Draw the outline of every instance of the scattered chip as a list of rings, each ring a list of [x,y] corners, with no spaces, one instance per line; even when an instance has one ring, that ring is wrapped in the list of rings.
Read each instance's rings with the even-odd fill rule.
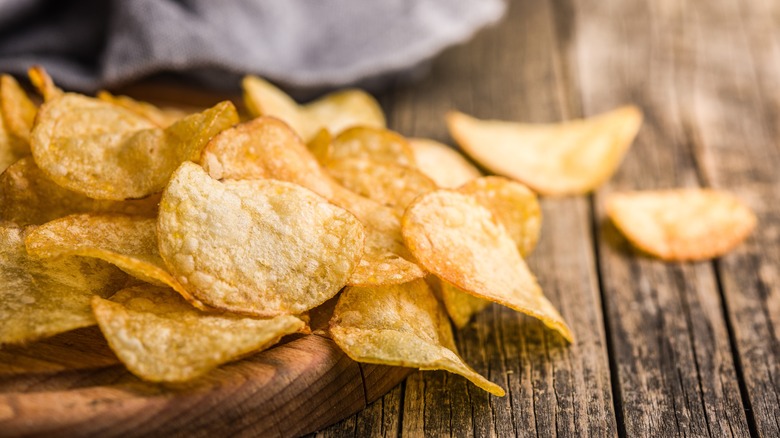
[[[92,298],[92,307],[98,323],[111,348],[132,373],[145,380],[156,382],[177,382],[193,379],[224,363],[267,348],[275,344],[285,335],[297,332],[304,328],[304,322],[295,316],[284,315],[271,319],[261,319],[225,314],[209,314],[195,309],[170,289],[148,285],[121,290],[108,300],[97,297]]]
[[[306,105],[300,106],[287,94],[263,79],[255,76],[246,76],[242,83],[246,105],[252,116],[271,116],[281,119],[291,126],[295,132],[307,142],[313,138],[323,127],[336,134],[347,128],[354,126],[368,126],[385,128],[385,118],[381,108],[374,98],[363,91],[355,89],[334,92]]]
[[[157,218],[145,218],[136,216],[82,214],[69,216],[49,222],[33,229],[25,238],[26,247],[29,254],[38,257],[54,257],[64,255],[90,257],[101,259],[114,265],[136,278],[152,284],[172,287],[193,305],[202,309],[203,305],[192,297],[173,277],[168,271],[159,253],[156,230]]]
[[[149,103],[136,100],[126,96],[116,96],[106,91],[100,91],[97,96],[98,99],[123,107],[149,120],[159,127],[166,128],[187,116],[186,112],[176,109],[163,109]]]
[[[441,188],[456,188],[476,178],[482,176],[481,172],[458,152],[446,145],[433,140],[420,138],[411,138],[409,142],[417,168],[428,176]]]
[[[641,111],[636,106],[626,106],[588,119],[573,120],[555,124],[525,124],[509,122],[479,120],[458,112],[452,112],[447,115],[447,122],[451,135],[472,158],[491,171],[517,180],[526,184],[543,195],[563,195],[582,194],[591,191],[608,179],[618,167],[639,129],[642,119]]]
[[[0,345],[25,343],[74,329],[96,324],[89,303],[92,295],[109,296],[120,288],[127,277],[124,273],[103,261],[79,257],[60,257],[49,259],[39,259],[28,255],[25,249],[23,231],[17,227],[0,225]]]
[[[505,227],[509,234],[516,243],[521,256],[526,257],[533,251],[540,236],[542,220],[541,209],[536,194],[525,186],[521,184],[502,177],[491,176],[475,179],[459,188],[458,191],[472,196],[492,213],[495,219]]]
[[[61,96],[65,93],[53,83],[52,79],[42,66],[33,66],[28,71],[28,75],[33,85],[43,97],[45,101],[49,101]]]
[[[16,162],[0,175],[0,219],[21,226],[34,224],[38,225],[68,215],[78,213],[120,213],[150,217],[156,217],[160,195],[153,195],[143,199],[122,201],[99,200],[93,199],[60,186],[49,179],[35,164],[32,157],[27,157]]]
[[[330,332],[334,340],[350,358],[359,362],[411,367],[427,370],[445,370],[465,377],[481,388],[497,396],[504,396],[505,392],[501,387],[487,380],[471,368],[458,356],[450,325],[446,315],[424,280],[418,280],[398,285],[367,287],[347,287],[340,297],[331,322]]]
[[[30,133],[37,110],[36,106],[30,99],[27,94],[13,77],[9,75],[1,75],[0,80],[0,124],[3,124],[11,142],[11,147],[17,157],[22,157],[30,154]]]
[[[238,122],[236,109],[231,102],[223,102],[201,113],[189,116],[163,130],[144,117],[117,105],[77,94],[68,93],[45,103],[40,109],[31,138],[31,149],[37,165],[57,184],[96,199],[122,200],[145,197],[162,190],[174,170],[184,161],[198,158],[210,137]]]
[[[633,245],[646,252],[665,260],[701,260],[721,256],[742,242],[755,228],[757,220],[753,212],[736,198],[724,192],[702,189],[675,189],[669,190],[617,193],[611,194],[607,201],[607,213],[613,222],[617,226]]]
[[[186,162],[177,170],[163,194],[158,222],[158,236],[161,256],[172,274],[196,299],[212,307],[257,316],[271,316],[302,313],[332,298],[346,283],[361,258],[365,236],[362,225],[353,215],[299,185],[270,179],[220,182],[213,179],[198,165]]]
[[[473,197],[449,190],[439,190],[422,196],[413,202],[407,209],[402,222],[403,237],[409,249],[427,271],[477,297],[494,301],[538,319],[571,342],[572,336],[570,330],[554,306],[546,299],[534,277],[521,257],[516,245],[504,227],[495,222],[489,210],[479,204]]]

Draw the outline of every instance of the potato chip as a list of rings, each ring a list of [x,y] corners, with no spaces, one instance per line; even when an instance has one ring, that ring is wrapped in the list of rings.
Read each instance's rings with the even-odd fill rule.
[[[473,196],[478,202],[489,210],[497,221],[505,227],[512,239],[516,243],[521,256],[526,257],[533,251],[540,236],[542,220],[541,209],[536,194],[522,184],[498,176],[489,176],[476,179],[460,187],[457,191]]]
[[[209,314],[195,309],[170,289],[148,285],[121,290],[108,300],[97,297],[92,298],[92,307],[98,323],[111,348],[131,372],[144,380],[156,382],[177,382],[189,380],[200,376],[222,364],[274,345],[285,335],[297,332],[304,328],[304,322],[295,316],[284,315],[271,319],[259,319],[227,314]]]
[[[441,188],[457,188],[471,180],[482,176],[480,171],[453,148],[433,140],[420,138],[413,138],[408,140],[412,151],[417,168],[429,177]]]
[[[272,178],[290,182],[303,186],[354,214],[366,227],[366,240],[363,258],[348,282],[352,285],[393,284],[407,282],[425,275],[404,245],[400,230],[400,219],[394,211],[344,188],[325,172],[294,132],[283,121],[270,117],[260,117],[223,132],[210,141],[201,157],[202,166],[215,179]]]
[[[475,296],[496,302],[536,318],[571,341],[572,335],[568,327],[553,305],[545,298],[538,284],[519,253],[516,245],[504,227],[495,222],[489,210],[482,206],[472,197],[450,190],[439,190],[419,197],[407,209],[402,221],[403,236],[408,248],[427,271]]]
[[[162,190],[174,170],[184,161],[198,158],[209,139],[238,121],[236,109],[230,102],[223,102],[201,113],[189,116],[163,130],[144,117],[119,106],[80,95],[67,93],[44,104],[41,108],[31,138],[31,148],[37,165],[57,184],[96,199],[120,200],[144,197]]]
[[[347,128],[354,126],[368,126],[385,128],[385,119],[381,108],[372,96],[360,90],[352,89],[332,93],[306,105],[300,106],[287,94],[263,79],[255,76],[246,76],[242,83],[245,103],[252,116],[273,116],[286,122],[306,142],[312,139],[323,127],[333,133],[338,133]]]
[[[0,114],[0,172],[4,171],[8,167],[15,162],[21,157],[16,154],[12,145],[12,141],[2,121],[2,114]]]
[[[587,119],[568,121],[556,124],[525,124],[509,122],[479,120],[458,112],[452,112],[447,115],[447,122],[451,135],[472,158],[491,171],[517,180],[526,184],[543,195],[565,195],[582,194],[591,191],[610,178],[619,165],[638,132],[642,119],[641,111],[636,106],[627,106]]]
[[[376,163],[391,163],[408,167],[416,167],[413,153],[408,141],[399,134],[385,129],[360,126],[348,129],[337,136],[331,141],[326,155],[322,162],[324,166],[328,167],[335,163],[349,159],[366,159]]]
[[[160,195],[153,195],[143,199],[123,201],[96,200],[62,187],[50,180],[35,164],[32,157],[26,157],[13,164],[0,175],[0,220],[4,220],[20,226],[44,223],[73,213],[120,213],[150,217],[156,217]]]
[[[458,356],[450,325],[446,315],[424,280],[417,280],[399,285],[367,287],[349,287],[344,290],[335,309],[330,330],[333,339],[350,358],[359,362],[418,368],[422,370],[445,370],[465,377],[481,388],[497,396],[505,396],[502,388],[486,379],[471,368]]]
[[[365,159],[346,159],[331,164],[326,170],[342,185],[352,191],[375,201],[383,205],[403,211],[409,203],[421,194],[436,190],[437,186],[432,180],[416,169],[387,162],[375,162]]]
[[[332,142],[333,138],[332,134],[326,129],[321,129],[312,139],[307,142],[306,146],[313,156],[321,163],[327,159],[327,154],[329,153],[330,143]]]
[[[126,275],[114,267],[100,260],[78,257],[60,257],[49,259],[39,259],[28,255],[25,248],[22,228],[0,225],[0,345],[24,343],[78,328],[96,324],[89,305],[92,295],[108,296],[115,292],[125,281]]]
[[[490,305],[491,301],[476,297],[444,281],[433,275],[429,275],[426,280],[431,288],[437,295],[443,304],[454,325],[458,328],[464,328],[474,315],[480,312]]]
[[[742,242],[755,228],[757,221],[756,217],[750,209],[731,195],[721,191],[701,189],[673,189],[668,190],[616,193],[610,195],[607,201],[607,213],[613,222],[633,245],[646,252],[665,260],[701,260],[721,256]]]
[[[162,198],[158,223],[160,254],[173,275],[196,299],[212,307],[259,316],[275,316],[281,314],[299,314],[324,302],[336,294],[346,283],[361,258],[365,236],[362,225],[353,215],[299,185],[269,179],[219,182],[211,178],[201,167],[189,162],[183,164],[175,173]]]
[[[82,214],[69,216],[49,222],[30,231],[25,238],[26,247],[29,254],[38,257],[54,257],[64,255],[90,257],[101,259],[114,265],[136,278],[152,284],[171,287],[196,307],[203,309],[204,305],[194,299],[170,274],[159,254],[156,230],[157,219],[133,216]]]
[[[33,66],[28,71],[28,75],[33,85],[43,97],[45,101],[49,101],[59,97],[65,93],[55,85],[52,79],[42,66]]]
[[[17,157],[22,157],[30,154],[30,133],[37,110],[36,106],[29,98],[26,93],[12,76],[3,74],[0,78],[0,119],[0,123],[3,124],[11,142],[11,147]]]
[[[106,91],[101,91],[97,94],[97,98],[103,101],[115,104],[131,111],[149,120],[159,127],[166,128],[187,116],[186,112],[176,109],[161,109],[149,103],[136,100],[126,96],[116,96]]]

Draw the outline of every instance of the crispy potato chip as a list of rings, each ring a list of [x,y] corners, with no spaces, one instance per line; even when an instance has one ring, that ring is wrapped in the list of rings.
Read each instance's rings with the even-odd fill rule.
[[[0,122],[5,125],[5,129],[11,141],[11,147],[17,157],[22,157],[30,154],[30,134],[35,116],[37,112],[37,108],[17,82],[11,75],[1,75],[0,80]]]
[[[194,299],[173,277],[168,271],[159,253],[156,230],[157,218],[147,218],[134,216],[82,214],[69,216],[49,222],[34,229],[26,235],[25,242],[28,254],[38,257],[53,257],[65,255],[91,257],[101,259],[114,265],[130,275],[146,282],[161,286],[170,286],[196,307],[203,309],[203,304]]]
[[[329,152],[330,145],[333,140],[332,134],[326,129],[321,129],[312,139],[307,142],[307,148],[316,159],[317,161],[321,163],[325,161]]]
[[[28,75],[33,85],[43,97],[45,101],[49,101],[59,97],[65,93],[55,85],[52,79],[42,66],[33,66],[28,71]]]
[[[617,193],[611,194],[607,201],[607,213],[613,222],[633,245],[646,252],[665,260],[701,260],[721,256],[742,242],[755,228],[757,220],[753,212],[736,198],[724,192],[702,189],[675,189],[669,190]]]
[[[150,217],[156,217],[159,203],[159,194],[150,196],[144,199],[123,201],[96,200],[62,187],[50,180],[35,164],[32,157],[26,157],[13,164],[0,175],[0,220],[4,220],[20,226],[44,223],[73,213],[120,213]]]
[[[535,279],[520,255],[515,244],[504,227],[495,222],[489,210],[482,206],[472,197],[449,190],[441,190],[418,197],[407,209],[402,221],[402,233],[408,247],[424,268],[429,272],[475,296],[496,302],[536,318],[571,341],[572,335],[568,327],[553,305],[546,299]]]
[[[311,190],[354,214],[366,228],[366,240],[363,258],[349,281],[350,285],[396,284],[410,281],[425,275],[405,246],[401,235],[399,217],[393,210],[344,188],[325,172],[294,132],[283,121],[270,117],[260,117],[223,132],[210,141],[201,157],[202,166],[213,178],[222,179],[273,178],[298,184]]]
[[[97,297],[92,298],[92,307],[98,323],[111,348],[132,373],[145,380],[156,382],[177,382],[189,380],[200,376],[222,364],[274,345],[285,335],[297,332],[304,328],[304,322],[295,316],[284,315],[271,319],[259,319],[227,314],[209,314],[195,309],[170,289],[148,285],[121,290],[108,300]]]
[[[75,94],[68,93],[43,104],[31,137],[31,148],[37,165],[57,184],[96,199],[120,200],[144,197],[162,190],[174,170],[184,161],[198,158],[210,138],[239,121],[236,110],[231,102],[223,102],[201,113],[189,116],[163,130],[144,117],[114,104]]]
[[[409,203],[421,194],[436,190],[437,186],[433,181],[417,169],[386,162],[375,162],[365,159],[345,159],[331,164],[327,169],[331,176],[348,189],[383,205],[403,211]]]
[[[166,128],[187,116],[186,112],[176,109],[163,109],[149,103],[136,100],[126,96],[116,96],[106,91],[100,91],[97,95],[97,99],[123,107],[149,120],[159,127]]]
[[[489,170],[522,182],[543,195],[563,195],[582,194],[591,191],[610,178],[619,165],[638,132],[642,119],[641,111],[636,106],[627,106],[587,119],[568,121],[556,124],[525,124],[509,122],[479,120],[458,112],[451,112],[446,116],[450,133],[466,153]]]
[[[366,159],[376,163],[391,163],[409,167],[416,167],[413,153],[408,141],[399,134],[385,129],[360,126],[348,129],[340,134],[331,141],[326,155],[322,162],[327,167],[344,160],[351,159]]]
[[[540,236],[542,219],[540,206],[536,194],[525,186],[521,184],[502,177],[490,176],[476,179],[460,187],[458,191],[472,196],[492,213],[495,219],[504,226],[517,246],[521,256],[526,257],[533,251]]]
[[[361,90],[353,89],[334,92],[306,105],[300,106],[287,94],[263,79],[255,76],[246,76],[242,83],[245,102],[250,113],[254,116],[273,116],[284,121],[308,143],[324,127],[332,133],[338,133],[347,128],[354,126],[368,126],[382,128],[386,127],[384,114],[380,106],[372,96]]]
[[[458,152],[451,147],[433,140],[420,138],[410,138],[409,143],[412,150],[417,168],[429,177],[441,188],[457,188],[473,179],[482,176],[481,172]]]
[[[28,255],[25,249],[22,228],[0,225],[0,345],[23,343],[50,336],[77,328],[96,324],[89,305],[92,295],[109,296],[120,288],[127,277],[124,273],[103,261],[79,257],[60,257],[48,259],[39,259]]]
[[[445,370],[465,377],[481,388],[497,396],[505,396],[502,388],[486,379],[471,368],[458,356],[449,322],[443,310],[424,280],[418,280],[398,285],[367,287],[349,287],[344,290],[335,309],[330,329],[333,339],[348,356],[358,362],[371,363],[418,368],[422,370]]]
[[[212,307],[260,316],[275,316],[281,314],[299,314],[324,302],[336,294],[346,283],[361,258],[365,236],[362,225],[354,216],[301,186],[276,180],[255,180],[219,182],[211,178],[200,166],[187,162],[176,171],[162,198],[158,223],[160,254],[173,275],[195,298]]]
[[[476,297],[444,281],[433,275],[426,276],[426,281],[431,288],[443,304],[454,325],[458,328],[464,328],[474,315],[480,312],[490,305],[491,301]]]

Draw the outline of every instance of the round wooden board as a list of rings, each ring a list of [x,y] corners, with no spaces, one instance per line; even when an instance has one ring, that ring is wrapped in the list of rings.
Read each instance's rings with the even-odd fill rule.
[[[9,347],[0,350],[0,436],[189,436],[297,436],[312,432],[354,414],[401,382],[412,371],[404,368],[359,364],[351,360],[328,338],[317,335],[300,336],[273,348],[221,367],[194,381],[175,386],[145,383],[129,373],[116,359],[96,327],[74,331],[24,347]]]

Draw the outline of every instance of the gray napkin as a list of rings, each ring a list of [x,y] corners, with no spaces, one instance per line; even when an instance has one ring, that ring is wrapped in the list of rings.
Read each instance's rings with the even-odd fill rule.
[[[174,72],[226,90],[235,89],[244,73],[261,75],[289,89],[315,91],[350,85],[375,86],[399,75],[408,74],[448,46],[466,41],[480,28],[497,21],[506,9],[503,0],[239,0],[235,1],[193,0],[87,0],[83,1],[27,0],[0,0],[0,71],[23,75],[31,64],[42,64],[63,88],[87,92],[119,86],[156,73]]]

